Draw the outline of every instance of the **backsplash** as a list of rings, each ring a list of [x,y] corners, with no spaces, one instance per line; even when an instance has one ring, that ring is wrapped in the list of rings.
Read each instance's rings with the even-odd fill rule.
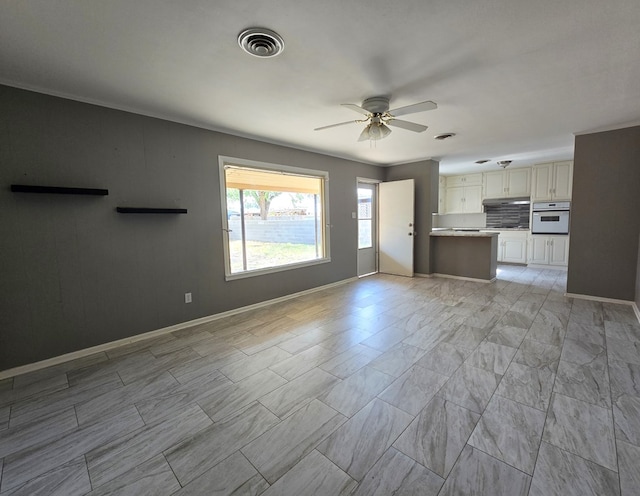
[[[490,205],[485,204],[484,208],[486,216],[486,227],[495,229],[506,228],[517,228],[515,227],[529,229],[530,208],[530,204],[512,204]]]
[[[486,214],[482,213],[475,213],[471,214],[433,214],[433,228],[448,228],[452,227],[459,228],[484,228],[487,224]]]

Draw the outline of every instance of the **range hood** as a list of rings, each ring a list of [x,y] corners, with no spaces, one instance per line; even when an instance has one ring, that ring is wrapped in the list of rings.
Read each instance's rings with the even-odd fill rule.
[[[483,205],[486,206],[516,205],[530,205],[531,202],[529,197],[516,197],[512,198],[508,198],[488,199],[483,200]]]

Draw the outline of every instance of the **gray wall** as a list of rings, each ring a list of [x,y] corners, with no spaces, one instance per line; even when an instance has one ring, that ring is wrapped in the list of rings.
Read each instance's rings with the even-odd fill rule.
[[[414,239],[414,272],[421,274],[428,274],[432,273],[430,259],[430,243],[429,236],[432,226],[432,213],[437,212],[438,200],[438,185],[439,163],[431,160],[416,162],[386,168],[385,181],[391,181],[409,179],[415,179],[415,230],[418,234]]]
[[[576,136],[575,145],[571,232],[567,291],[572,293],[632,301],[637,301],[638,260],[640,225],[640,125],[619,130]]]
[[[353,277],[357,266],[357,226],[350,213],[356,210],[356,177],[384,178],[384,170],[380,168],[82,103],[0,86],[0,267],[0,370],[17,366]],[[331,263],[229,282],[224,281],[222,224],[219,191],[218,154],[330,172]],[[109,197],[91,197],[10,193],[12,183],[109,188]],[[187,207],[188,215],[124,215],[114,212],[117,205]],[[184,304],[184,292],[193,292],[193,304]]]

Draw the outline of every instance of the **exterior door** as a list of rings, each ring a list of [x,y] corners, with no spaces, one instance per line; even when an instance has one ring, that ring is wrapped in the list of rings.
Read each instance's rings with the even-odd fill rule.
[[[412,277],[413,273],[414,223],[414,202],[415,188],[413,179],[398,181],[379,183],[379,272]]]
[[[358,206],[357,211],[358,233],[358,242],[357,273],[359,277],[377,272],[377,221],[376,217],[377,209],[377,185],[372,183],[358,182],[357,189]]]

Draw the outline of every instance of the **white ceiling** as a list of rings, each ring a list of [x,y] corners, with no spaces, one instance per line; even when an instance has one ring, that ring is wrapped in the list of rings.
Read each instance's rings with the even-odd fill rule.
[[[181,0],[22,0],[0,2],[0,82],[239,135],[379,165],[390,165],[432,158],[440,161],[442,174],[498,169],[496,160],[512,159],[514,168],[544,161],[572,158],[574,134],[640,123],[640,2],[636,0],[384,0]],[[360,117],[339,103],[356,103],[375,95],[390,95],[392,109],[426,100],[436,101],[439,109],[402,118],[430,126],[425,133],[418,134],[396,128],[390,137],[374,144],[356,141],[363,125],[354,124],[317,132],[313,128]],[[236,42],[239,32],[253,26],[271,28],[285,39],[285,51],[278,57],[263,60],[243,53]],[[454,139],[436,142],[434,134],[456,132]],[[479,159],[492,159],[482,167],[472,163]]]

